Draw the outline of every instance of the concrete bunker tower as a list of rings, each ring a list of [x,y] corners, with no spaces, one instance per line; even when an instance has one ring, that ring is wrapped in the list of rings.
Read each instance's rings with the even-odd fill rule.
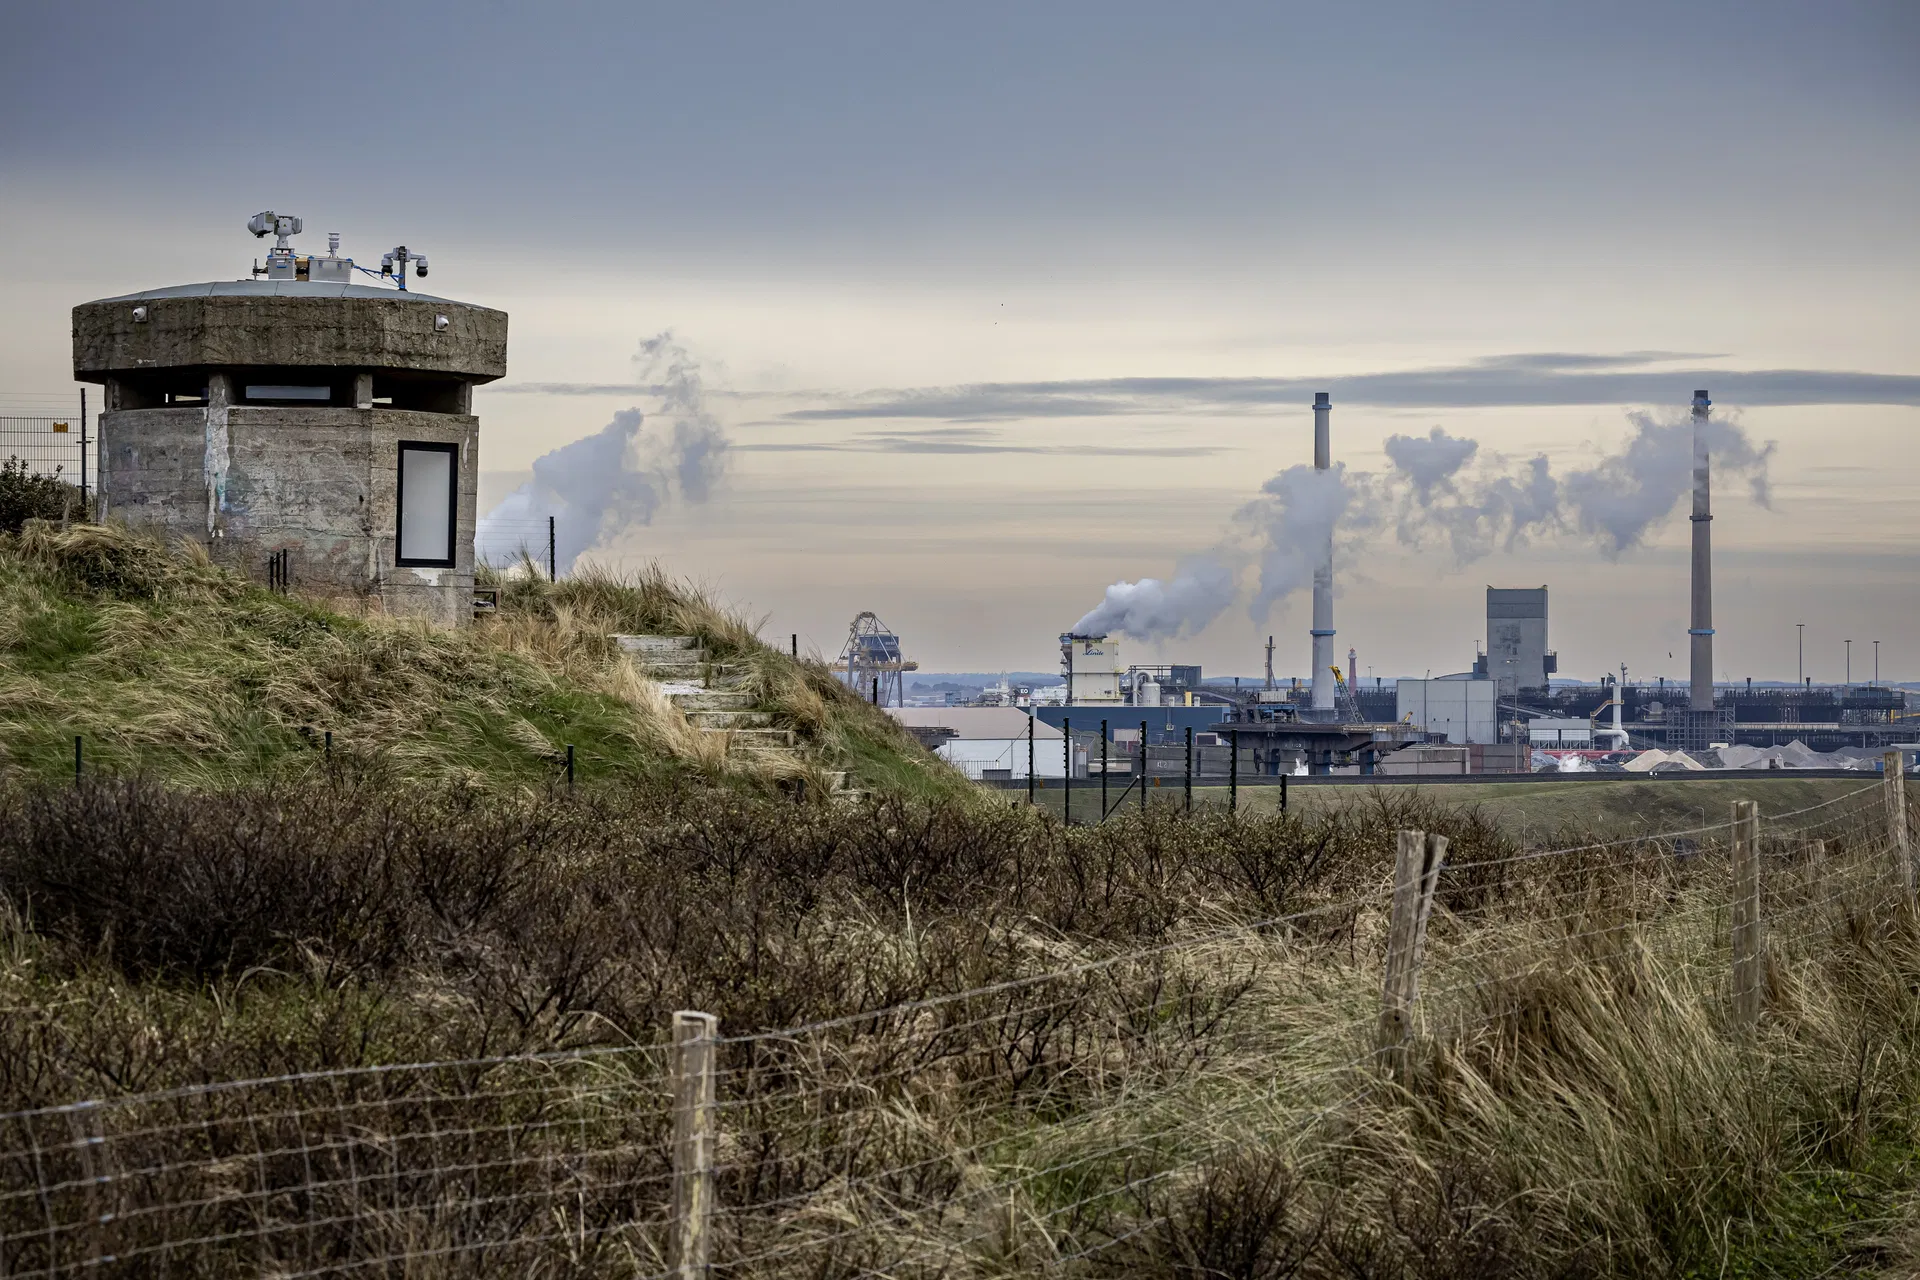
[[[82,304],[72,311],[75,379],[105,385],[105,411],[99,419],[98,515],[205,543],[215,561],[262,581],[281,574],[304,590],[454,627],[471,621],[479,441],[471,388],[505,374],[507,315],[500,311],[408,291],[407,267],[426,275],[426,259],[401,247],[388,255],[382,274],[391,277],[397,255],[398,287],[353,283],[355,265],[339,255],[336,235],[325,257],[296,254],[287,240],[302,229],[298,218],[265,213],[248,224],[256,235],[278,234],[259,279],[178,285]]]

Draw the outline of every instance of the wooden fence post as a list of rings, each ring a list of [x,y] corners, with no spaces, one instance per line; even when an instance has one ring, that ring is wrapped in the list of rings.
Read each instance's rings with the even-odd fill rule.
[[[673,1014],[672,1079],[675,1100],[673,1158],[673,1258],[676,1280],[706,1280],[709,1271],[710,1231],[714,1194],[713,1180],[716,1016],[701,1012],[678,1011]]]
[[[1896,863],[1902,889],[1909,901],[1915,896],[1916,880],[1910,845],[1904,791],[1904,774],[1903,753],[1896,750],[1886,752],[1883,757],[1883,784],[1888,811],[1889,841]]]
[[[1407,1064],[1405,1049],[1418,996],[1418,978],[1437,878],[1449,843],[1448,838],[1408,829],[1398,832],[1391,918],[1383,983],[1379,1038],[1395,1075],[1404,1078]]]
[[[1755,801],[1733,801],[1732,812],[1733,866],[1732,943],[1734,1011],[1737,1024],[1747,1029],[1758,1024],[1762,1007],[1765,960],[1761,898],[1761,863],[1759,849],[1759,814]]]

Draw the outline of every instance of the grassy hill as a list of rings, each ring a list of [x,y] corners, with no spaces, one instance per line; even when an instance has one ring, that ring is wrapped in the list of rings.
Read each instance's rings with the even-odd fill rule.
[[[535,789],[559,780],[570,743],[581,782],[641,779],[666,784],[692,775],[751,789],[830,769],[847,769],[864,789],[930,794],[964,794],[965,783],[815,662],[798,662],[760,642],[747,624],[655,568],[627,579],[593,570],[555,584],[524,575],[502,578],[500,613],[459,634],[379,616],[352,616],[322,603],[272,592],[211,564],[196,547],[172,547],[114,526],[27,524],[19,535],[0,536],[0,772],[46,779],[71,776],[76,735],[89,769],[203,787],[295,779],[332,766],[417,781]],[[617,650],[615,632],[693,635],[719,657],[749,669],[748,686],[801,745],[799,762],[728,752],[725,736],[700,732]]]

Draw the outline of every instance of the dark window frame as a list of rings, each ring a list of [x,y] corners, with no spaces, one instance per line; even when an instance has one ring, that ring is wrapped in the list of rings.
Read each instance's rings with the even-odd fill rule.
[[[456,564],[460,444],[454,443],[401,440],[396,443],[396,481],[395,564],[400,567],[454,568]],[[447,518],[447,538],[448,556],[443,559],[430,559],[404,556],[403,551],[405,508],[405,455],[410,450],[451,454],[449,499]]]

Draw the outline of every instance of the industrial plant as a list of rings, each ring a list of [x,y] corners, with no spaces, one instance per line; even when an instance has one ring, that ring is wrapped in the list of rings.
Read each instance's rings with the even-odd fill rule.
[[[1625,667],[1591,684],[1556,679],[1559,664],[1549,634],[1549,586],[1486,587],[1484,646],[1458,674],[1360,684],[1354,650],[1337,658],[1332,537],[1314,547],[1307,680],[1276,681],[1269,637],[1263,680],[1205,679],[1199,665],[1128,663],[1121,635],[1071,632],[1058,636],[1061,682],[1056,700],[1033,688],[1021,699],[1047,747],[1030,746],[1000,720],[984,738],[954,713],[915,711],[909,722],[928,744],[982,780],[1025,778],[1028,768],[1044,776],[1180,771],[1258,779],[1343,773],[1387,776],[1497,773],[1847,767],[1915,739],[1920,723],[1906,715],[1906,694],[1877,684],[1791,687],[1714,684],[1709,392],[1697,389],[1692,396],[1690,679],[1684,689],[1663,679],[1633,684]],[[1313,400],[1313,468],[1321,474],[1332,468],[1331,395],[1322,391]],[[898,656],[897,638],[887,635],[875,651]],[[1008,686],[977,699],[1004,706]],[[853,670],[858,624],[841,669]],[[874,664],[884,692],[887,664]]]

